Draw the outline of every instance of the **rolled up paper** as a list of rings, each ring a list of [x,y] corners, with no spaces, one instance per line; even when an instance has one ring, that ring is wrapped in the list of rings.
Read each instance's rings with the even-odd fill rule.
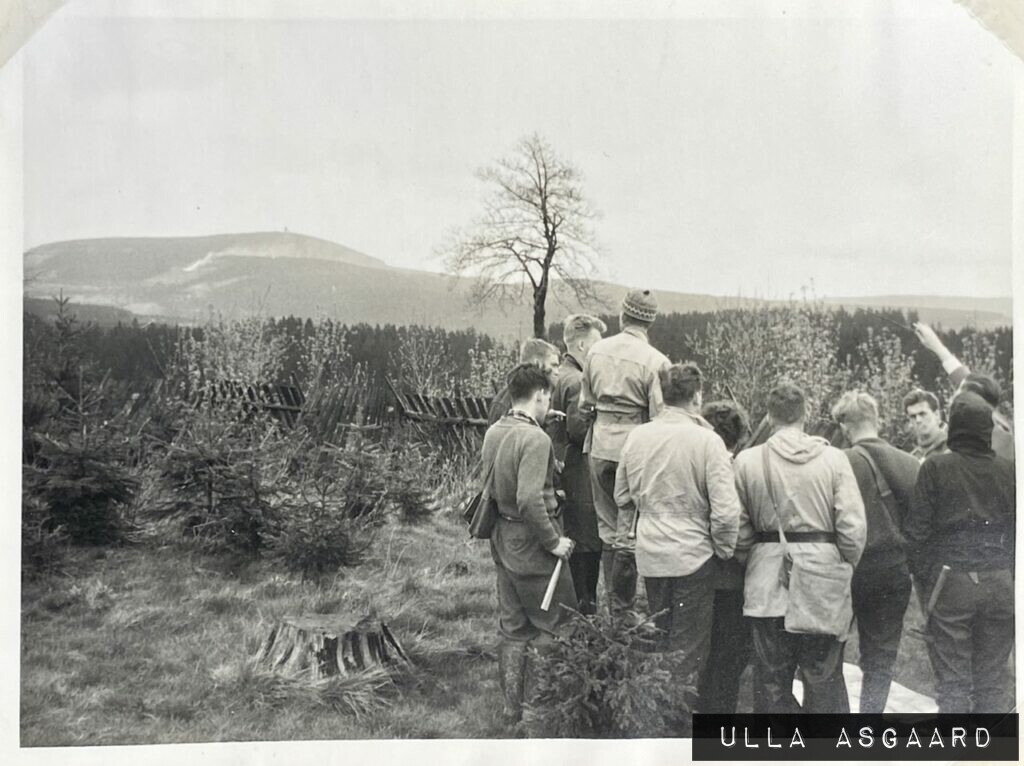
[[[550,607],[554,594],[555,589],[562,569],[563,562],[563,558],[558,558],[556,565],[548,584],[541,606],[542,611],[548,611]]]

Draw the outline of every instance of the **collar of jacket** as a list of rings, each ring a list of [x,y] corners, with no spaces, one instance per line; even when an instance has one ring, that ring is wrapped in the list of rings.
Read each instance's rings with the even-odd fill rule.
[[[582,365],[575,357],[571,352],[566,352],[563,357],[562,362],[571,364],[569,366],[574,366],[577,370],[582,371],[583,367]]]
[[[682,407],[671,405],[665,405],[664,409],[655,417],[655,420],[666,420],[673,421],[686,420],[700,426],[713,430],[713,426],[704,418],[698,413],[693,413]]]
[[[621,333],[630,335],[639,339],[649,344],[649,338],[647,333],[643,330],[635,326],[631,325],[624,327],[621,331]]]
[[[927,453],[938,447],[948,439],[947,426],[942,424],[936,435],[929,443],[923,444],[918,443],[917,447]]]
[[[535,426],[540,427],[536,419],[529,414],[521,410],[513,408],[508,411],[507,415],[513,418],[527,422]]]

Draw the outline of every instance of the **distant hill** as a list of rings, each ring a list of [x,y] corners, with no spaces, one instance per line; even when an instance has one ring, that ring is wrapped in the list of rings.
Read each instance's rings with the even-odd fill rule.
[[[103,326],[116,325],[118,322],[128,324],[139,317],[131,312],[111,306],[88,304],[69,303],[68,307],[79,321],[92,323]],[[24,300],[24,310],[32,314],[43,317],[56,317],[57,309],[55,301],[51,298],[26,298]]]
[[[529,296],[503,311],[490,305],[481,311],[466,302],[471,280],[415,270],[393,268],[378,259],[328,241],[285,231],[176,238],[119,238],[69,241],[42,245],[25,253],[26,298],[48,298],[61,290],[76,303],[116,307],[140,316],[191,322],[200,321],[212,311],[241,315],[256,310],[270,316],[330,317],[346,323],[435,325],[451,329],[473,327],[494,336],[527,336],[532,330]],[[1009,300],[900,296],[877,298],[839,298],[828,301],[853,307],[889,305],[917,309],[923,320],[954,328],[970,323],[983,328],[1010,323]],[[664,312],[708,311],[754,300],[658,291],[659,301]],[[599,287],[607,299],[607,311],[614,312],[624,287],[602,282]],[[549,298],[549,321],[558,321],[570,311]]]

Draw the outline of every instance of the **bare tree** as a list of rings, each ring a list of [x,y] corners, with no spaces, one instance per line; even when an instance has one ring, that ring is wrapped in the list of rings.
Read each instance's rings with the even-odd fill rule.
[[[436,251],[451,274],[476,276],[470,299],[479,306],[492,303],[503,305],[521,300],[528,288],[532,292],[534,336],[545,337],[545,303],[550,292],[561,303],[600,306],[604,304],[593,280],[599,254],[590,224],[598,216],[583,197],[580,171],[556,155],[547,142],[536,134],[520,140],[513,154],[477,171],[477,177],[491,187],[484,201],[484,212],[470,226],[452,233],[448,241]]]

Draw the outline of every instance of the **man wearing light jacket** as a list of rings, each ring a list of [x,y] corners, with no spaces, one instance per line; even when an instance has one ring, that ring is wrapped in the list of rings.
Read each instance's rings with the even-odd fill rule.
[[[744,614],[752,619],[755,666],[754,713],[849,713],[849,704],[842,668],[845,637],[816,634],[794,634],[784,631],[789,595],[782,578],[784,552],[777,527],[781,519],[792,559],[825,564],[858,563],[866,542],[865,508],[847,456],[823,439],[804,433],[805,399],[802,391],[791,383],[780,383],[768,395],[768,418],[775,431],[765,444],[742,451],[735,459],[736,485],[742,508],[736,555],[749,551],[744,588]],[[793,675],[799,666],[804,688],[802,708],[792,694]],[[775,499],[774,503],[764,476],[767,462]],[[825,612],[837,605],[822,602],[821,609]]]
[[[668,359],[650,344],[648,334],[657,316],[657,301],[651,290],[632,290],[623,299],[620,315],[621,332],[595,342],[587,354],[581,382],[580,407],[584,414],[593,413],[594,419],[583,448],[590,464],[593,495],[600,537],[603,545],[602,564],[611,613],[618,618],[633,621],[641,620],[634,610],[637,580],[633,540],[629,539],[632,517],[619,514],[614,498],[616,469],[626,437],[635,428],[656,416],[664,406],[659,384],[658,371],[670,364]]]
[[[665,407],[652,421],[634,428],[626,439],[616,473],[615,500],[621,510],[636,519],[636,558],[638,571],[645,579],[649,607],[663,633],[662,648],[682,652],[681,684],[694,687],[709,655],[717,568],[714,559],[731,559],[736,542],[740,510],[729,454],[723,442],[700,413],[702,375],[696,364],[675,364],[658,373]]]

